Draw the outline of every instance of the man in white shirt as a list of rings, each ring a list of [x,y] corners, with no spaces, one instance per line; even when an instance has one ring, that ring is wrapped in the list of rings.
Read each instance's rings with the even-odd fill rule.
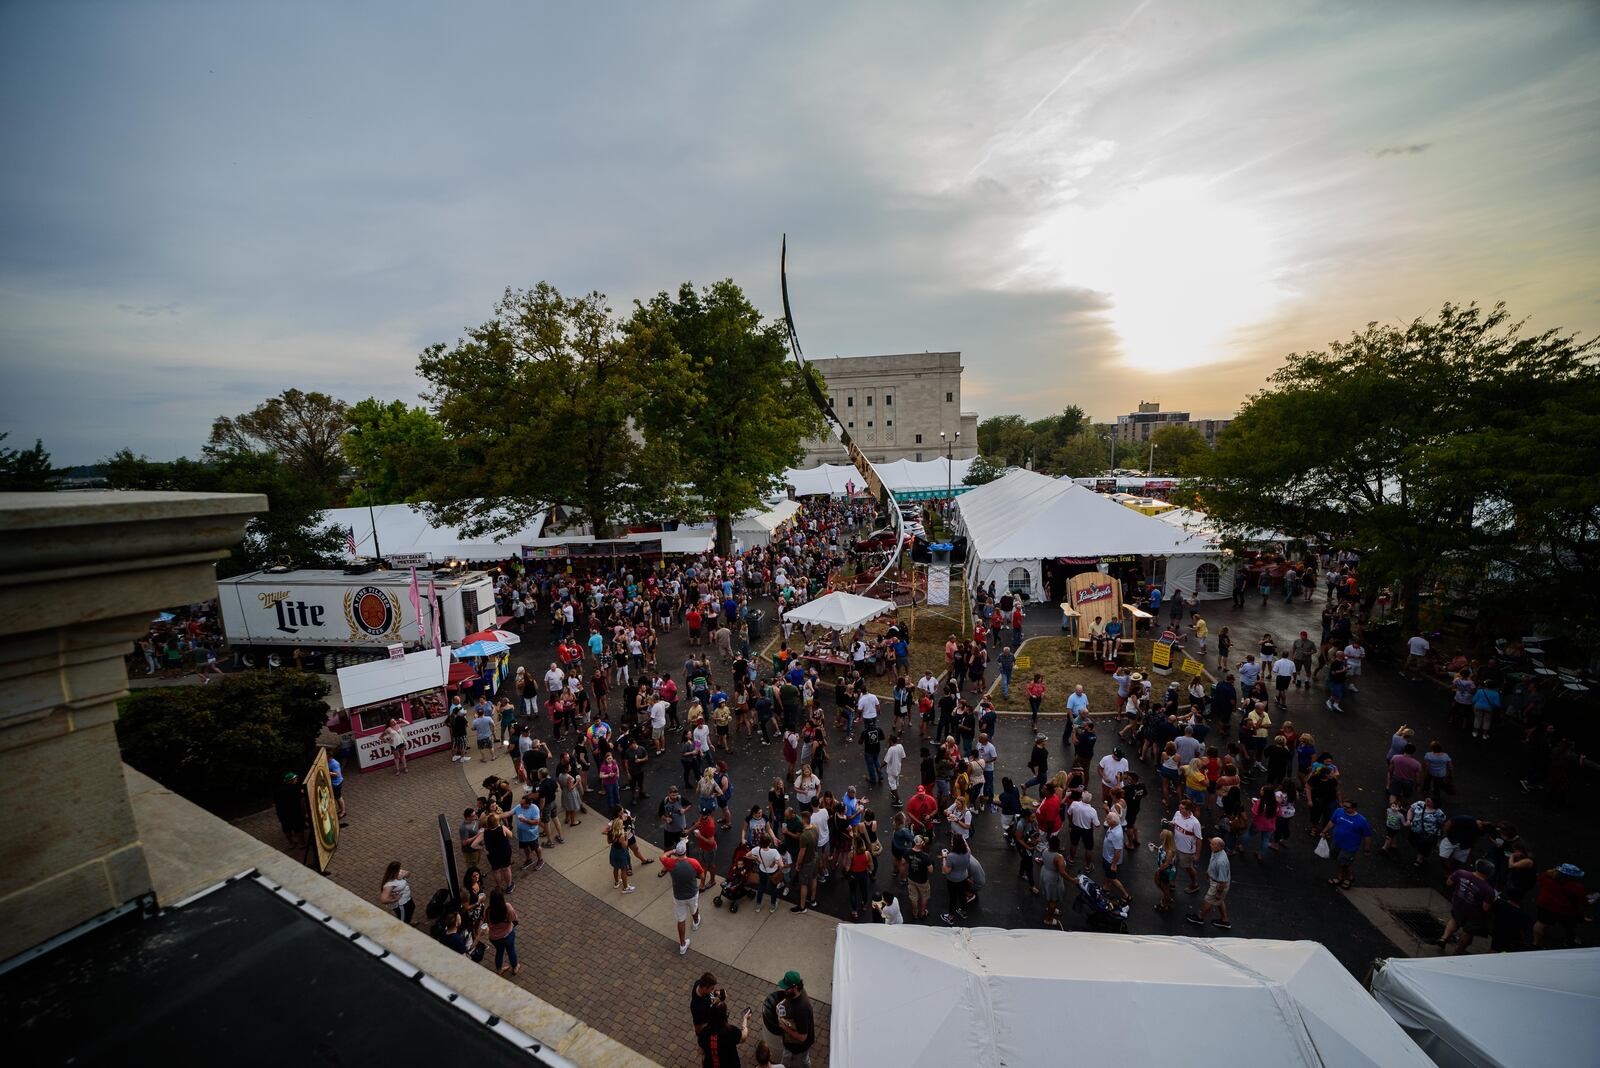
[[[1406,663],[1407,669],[1422,670],[1427,656],[1431,648],[1431,643],[1420,633],[1408,639],[1408,653]]]
[[[898,793],[899,777],[907,754],[898,734],[892,737],[892,743],[883,757],[883,765],[894,808],[899,810],[902,806]]]
[[[703,757],[711,751],[711,731],[703,715],[696,716],[691,736],[697,753]]]
[[[864,726],[876,720],[878,716],[879,698],[870,691],[866,691],[857,699],[857,708]]]
[[[1192,802],[1186,798],[1180,801],[1179,810],[1168,823],[1173,830],[1178,854],[1178,866],[1186,872],[1189,884],[1185,892],[1196,893],[1200,888],[1197,869],[1197,860],[1203,832],[1200,820],[1194,815]]]
[[[1350,643],[1345,647],[1344,652],[1347,669],[1346,687],[1351,692],[1358,692],[1358,688],[1355,684],[1355,680],[1360,676],[1362,664],[1365,654],[1365,650],[1358,639],[1352,639]]]
[[[669,707],[668,702],[659,697],[649,706],[649,715],[655,751],[658,755],[663,752],[665,731]]]
[[[1287,708],[1287,693],[1297,671],[1295,662],[1285,650],[1280,653],[1271,666],[1275,686],[1276,702],[1280,708]]]
[[[1100,823],[1098,812],[1092,804],[1084,800],[1080,790],[1073,790],[1071,803],[1067,807],[1066,816],[1069,832],[1069,846],[1066,860],[1071,864],[1075,859],[1077,850],[1080,845],[1084,848],[1084,865],[1086,870],[1092,869],[1094,845],[1093,831]]]
[[[925,670],[916,685],[918,689],[926,693],[931,697],[938,697],[938,682],[931,670]]]
[[[548,697],[552,703],[560,696],[565,684],[565,674],[556,663],[552,662],[549,669],[544,676],[546,690]]]
[[[818,858],[828,858],[829,832],[828,827],[829,823],[828,814],[823,808],[819,807],[813,811],[809,821],[811,825],[816,828],[818,839]],[[825,860],[819,863],[820,868],[819,881],[826,881],[829,874]]]
[[[1125,776],[1129,769],[1129,764],[1121,747],[1117,746],[1099,761],[1099,771],[1102,788],[1102,803],[1110,804],[1112,790],[1123,786]]]

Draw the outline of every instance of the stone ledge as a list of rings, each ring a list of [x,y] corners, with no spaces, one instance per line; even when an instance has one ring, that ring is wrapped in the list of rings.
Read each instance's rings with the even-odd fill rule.
[[[251,868],[307,902],[381,944],[574,1063],[601,1068],[647,1066],[655,1063],[575,1018],[440,945],[427,936],[268,845],[199,808],[133,768],[124,767],[130,797],[158,901],[169,905]]]

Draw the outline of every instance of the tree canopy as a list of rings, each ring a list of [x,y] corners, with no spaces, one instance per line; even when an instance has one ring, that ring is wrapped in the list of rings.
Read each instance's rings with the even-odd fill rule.
[[[1202,433],[1192,427],[1181,425],[1164,425],[1151,432],[1150,444],[1155,446],[1153,464],[1151,474],[1189,475],[1211,449]]]
[[[442,423],[429,410],[397,400],[388,403],[369,397],[347,409],[349,428],[342,439],[341,448],[354,474],[347,503],[352,506],[422,502],[424,491],[440,472],[455,470],[455,454],[447,441]]]
[[[598,537],[609,536],[618,521],[655,511],[675,496],[658,453],[649,450],[634,424],[660,374],[653,362],[660,357],[624,340],[622,326],[600,292],[568,299],[545,281],[527,290],[506,290],[491,318],[451,346],[436,344],[423,351],[417,371],[430,385],[428,396],[455,458],[452,466],[438,470],[425,489],[433,518],[456,524],[471,536],[517,528],[553,505],[572,506]]]
[[[326,394],[291,388],[238,416],[222,416],[215,419],[205,451],[211,457],[248,453],[272,454],[301,478],[319,488],[331,506],[343,502],[347,467],[339,444],[349,425],[346,404]]]
[[[32,449],[20,450],[2,445],[9,435],[0,432],[0,491],[14,492],[23,491],[45,491],[57,488],[54,481],[56,473],[52,467],[50,453],[45,450],[41,440],[36,439]]]
[[[1267,526],[1290,531],[1321,532],[1361,551],[1365,583],[1390,585],[1399,593],[1405,626],[1415,626],[1420,594],[1428,588],[1483,607],[1484,601],[1553,619],[1581,614],[1595,626],[1587,589],[1599,563],[1600,491],[1592,474],[1600,464],[1600,343],[1552,331],[1531,336],[1498,304],[1492,309],[1446,304],[1435,317],[1400,325],[1374,323],[1324,351],[1291,354],[1265,390],[1252,397],[1196,468],[1195,503],[1225,527]]]
[[[799,367],[788,360],[784,333],[779,323],[763,323],[760,313],[731,279],[698,291],[686,281],[674,297],[664,292],[637,306],[624,331],[638,361],[656,373],[640,409],[640,425],[646,438],[685,485],[691,509],[698,508],[716,520],[718,552],[731,551],[733,519],[781,490],[783,471],[803,458],[803,441],[823,432],[823,417],[807,396]]]

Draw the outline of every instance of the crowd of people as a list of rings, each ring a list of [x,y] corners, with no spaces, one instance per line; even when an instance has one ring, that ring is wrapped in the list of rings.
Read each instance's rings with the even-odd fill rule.
[[[641,868],[671,881],[681,954],[702,922],[701,894],[800,914],[833,899],[857,922],[979,922],[989,874],[973,845],[986,838],[1011,855],[1045,926],[1060,927],[1072,892],[1089,920],[1125,921],[1128,906],[1182,912],[1185,923],[1231,930],[1230,893],[1238,865],[1266,867],[1290,849],[1328,856],[1330,888],[1348,890],[1368,875],[1374,854],[1400,857],[1450,895],[1452,922],[1444,937],[1461,950],[1486,934],[1496,950],[1572,941],[1587,902],[1583,872],[1565,859],[1539,864],[1530,845],[1505,821],[1452,810],[1455,762],[1438,728],[1424,742],[1410,726],[1398,729],[1383,760],[1387,797],[1377,812],[1342,787],[1341,759],[1289,717],[1291,695],[1316,690],[1323,711],[1340,714],[1357,689],[1365,654],[1352,563],[1330,565],[1330,600],[1318,638],[1303,630],[1286,642],[1264,631],[1244,656],[1226,626],[1212,636],[1195,603],[1178,597],[1174,631],[1217,665],[1215,683],[1165,686],[1123,666],[1114,674],[1115,704],[1095,708],[1081,685],[1059,698],[1068,716],[1058,744],[1036,728],[1048,694],[1039,674],[1022,683],[1032,712],[1024,777],[998,774],[1002,722],[988,691],[992,680],[1008,691],[1022,629],[1021,606],[980,590],[971,638],[946,642],[944,675],[908,673],[903,632],[851,635],[849,666],[821,668],[779,637],[770,663],[752,637],[752,605],[791,590],[796,604],[826,588],[851,530],[869,517],[848,503],[818,510],[771,544],[728,560],[705,558],[642,577],[528,574],[502,581],[508,605],[531,602],[522,619],[548,618],[558,654],[542,673],[522,667],[500,697],[458,702],[448,716],[456,761],[484,760],[483,794],[457,827],[468,878],[460,898],[436,908],[436,934],[465,953],[496,952],[496,967],[515,975],[515,882],[591,817],[606,840],[615,893],[634,894]],[[784,772],[767,783],[737,782],[729,758],[748,746],[776,746]],[[725,1046],[749,1027],[712,1007],[696,1014],[697,1034]],[[658,798],[646,792],[646,768],[676,756],[680,770]],[[678,627],[687,633],[684,659],[666,664],[657,640]],[[887,697],[874,691],[872,662],[890,660],[896,676]],[[1146,799],[1161,810],[1151,841],[1140,841],[1140,810]],[[781,1028],[773,1033],[780,1058],[793,1053]]]

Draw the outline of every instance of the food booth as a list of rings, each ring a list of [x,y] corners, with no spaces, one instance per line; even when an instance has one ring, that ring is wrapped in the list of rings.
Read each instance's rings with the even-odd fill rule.
[[[406,739],[406,756],[411,757],[449,748],[451,743],[445,716],[447,711],[446,692],[451,664],[448,646],[439,653],[430,649],[338,669],[340,695],[355,740],[357,765],[364,772],[393,764],[392,749],[382,734],[391,718],[400,720]]]

